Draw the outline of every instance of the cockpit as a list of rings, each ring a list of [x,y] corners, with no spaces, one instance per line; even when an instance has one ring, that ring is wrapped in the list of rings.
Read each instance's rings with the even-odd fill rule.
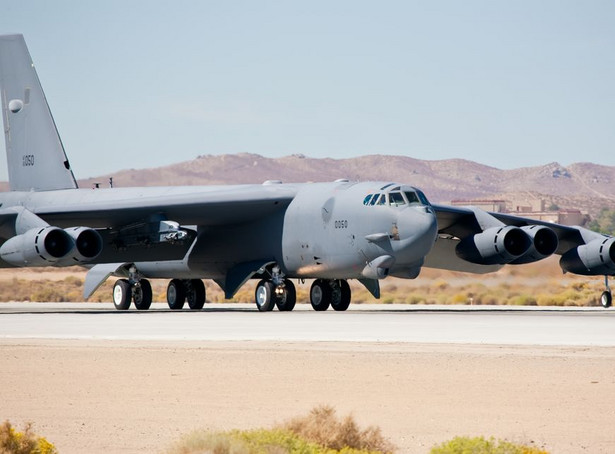
[[[364,198],[363,205],[370,206],[383,205],[396,207],[411,206],[430,206],[430,203],[422,191],[410,186],[394,186],[393,182],[382,187],[379,192],[371,193]]]

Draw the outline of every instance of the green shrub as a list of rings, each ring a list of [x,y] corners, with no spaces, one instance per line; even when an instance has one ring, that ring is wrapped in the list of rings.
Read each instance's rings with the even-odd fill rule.
[[[279,429],[267,430],[261,429],[259,430],[241,431],[237,430],[226,432],[211,432],[199,431],[191,433],[184,437],[167,451],[167,454],[200,454],[204,453],[221,454],[359,454],[381,454],[376,451],[359,450],[347,447],[337,450],[327,448],[306,440],[287,430]]]
[[[436,446],[430,450],[430,454],[548,454],[547,451],[532,447],[516,444],[501,440],[495,440],[494,438],[486,439],[483,437],[476,437],[472,438],[466,437],[456,437],[451,440]]]

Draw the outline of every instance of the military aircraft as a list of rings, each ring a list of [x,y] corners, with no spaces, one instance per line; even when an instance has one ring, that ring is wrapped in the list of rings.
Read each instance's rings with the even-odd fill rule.
[[[148,310],[152,301],[151,278],[168,278],[167,299],[170,309],[181,309],[187,300],[190,309],[202,309],[206,296],[202,279],[213,279],[230,299],[249,279],[258,279],[254,300],[259,311],[292,311],[297,294],[292,279],[314,279],[309,297],[314,310],[347,310],[352,298],[347,279],[358,279],[377,299],[380,295],[379,280],[392,276],[414,280],[424,266],[476,273],[492,272],[507,264],[518,265],[536,261],[557,253],[563,272],[605,276],[606,291],[601,296],[602,305],[609,308],[612,299],[607,276],[615,274],[615,239],[584,228],[551,224],[505,214],[489,213],[473,207],[463,208],[431,204],[423,192],[412,185],[385,181],[355,182],[344,180],[321,183],[283,184],[279,181],[266,181],[262,184],[213,186],[79,189],[22,35],[0,35],[0,85],[10,191],[0,194],[0,267],[81,266],[89,267],[83,291],[86,299],[111,275],[118,277],[113,289],[113,302],[118,310],[127,310],[133,302],[137,310]]]

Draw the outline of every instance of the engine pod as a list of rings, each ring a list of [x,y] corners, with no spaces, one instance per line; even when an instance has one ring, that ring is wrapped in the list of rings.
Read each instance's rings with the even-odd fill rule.
[[[499,227],[492,227],[478,234],[469,236],[462,239],[456,247],[456,253],[458,257],[469,262],[484,265],[507,264],[518,258],[527,252],[530,247],[532,242],[528,235],[520,228],[512,226],[503,226]]]
[[[22,234],[13,237],[6,241],[0,248],[0,258],[11,265],[22,267],[35,266],[43,266],[57,263],[69,254],[75,246],[73,238],[65,231],[57,227],[49,226],[44,227],[34,228]]]

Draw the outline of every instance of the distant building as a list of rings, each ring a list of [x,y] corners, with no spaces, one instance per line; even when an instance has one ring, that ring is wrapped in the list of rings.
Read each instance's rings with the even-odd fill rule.
[[[501,213],[507,212],[507,204],[505,200],[486,200],[488,199],[464,200],[459,199],[451,201],[451,205],[456,206],[473,206],[481,209],[485,211],[496,212]]]
[[[457,206],[472,206],[489,212],[515,214],[531,219],[565,225],[584,225],[588,219],[588,215],[576,209],[559,209],[555,211],[549,211],[545,210],[545,200],[537,198],[532,200],[519,200],[509,201],[497,199],[452,200],[450,205]]]

